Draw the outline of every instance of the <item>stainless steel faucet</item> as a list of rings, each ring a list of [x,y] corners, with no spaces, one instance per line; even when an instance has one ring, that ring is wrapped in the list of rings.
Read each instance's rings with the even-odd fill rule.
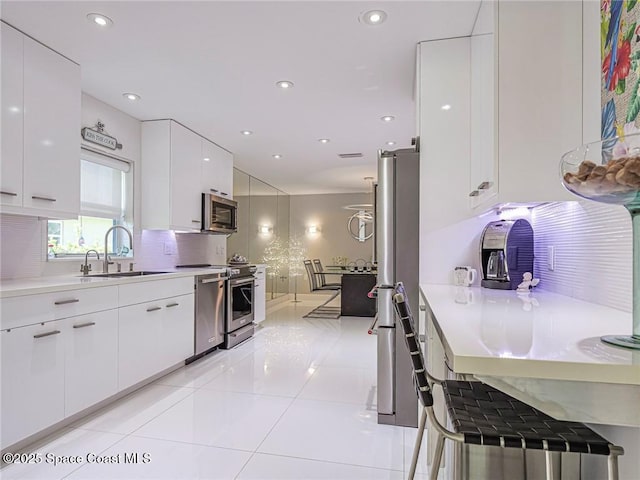
[[[103,273],[108,273],[109,264],[108,247],[108,237],[110,232],[117,229],[121,229],[125,231],[128,235],[130,243],[130,248],[133,249],[133,240],[131,232],[125,227],[120,225],[115,225],[108,229],[105,235],[105,240],[104,242],[105,246],[103,268]]]
[[[100,260],[100,254],[95,249],[91,249],[86,252],[84,265],[81,265],[81,273],[86,276],[92,270],[92,266],[88,264],[88,255],[92,252],[96,254],[97,260]]]

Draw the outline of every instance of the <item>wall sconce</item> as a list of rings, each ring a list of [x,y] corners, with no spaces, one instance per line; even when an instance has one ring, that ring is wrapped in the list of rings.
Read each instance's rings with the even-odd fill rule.
[[[315,225],[309,225],[306,230],[308,234],[317,234],[319,231],[317,226]]]
[[[268,225],[260,225],[259,228],[259,233],[265,235],[267,235],[271,233],[272,232],[272,228]]]

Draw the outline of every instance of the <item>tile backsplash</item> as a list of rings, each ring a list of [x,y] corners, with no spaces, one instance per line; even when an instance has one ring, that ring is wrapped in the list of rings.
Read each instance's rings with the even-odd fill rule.
[[[81,259],[51,261],[47,261],[44,249],[44,241],[46,237],[46,220],[33,217],[0,214],[0,279],[12,279],[36,277],[46,275],[60,275],[78,272]],[[193,264],[197,263],[226,264],[226,235],[184,234],[160,230],[145,230],[140,233],[134,232],[134,261],[136,270],[173,268],[178,264]],[[95,258],[92,262],[95,272],[101,268]],[[125,269],[128,262],[124,261]]]
[[[535,275],[541,279],[540,288],[588,301],[631,312],[632,304],[632,246],[631,217],[624,207],[608,205],[587,201],[551,203],[534,208],[531,217],[535,239],[535,254],[534,267]],[[555,266],[553,271],[548,268],[548,247],[555,247]]]

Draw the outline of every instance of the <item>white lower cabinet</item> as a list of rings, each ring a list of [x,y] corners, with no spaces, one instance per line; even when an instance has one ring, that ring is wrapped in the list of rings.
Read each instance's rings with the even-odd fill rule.
[[[0,450],[8,447],[102,401],[183,361],[194,355],[194,298],[192,277],[180,277],[155,281],[133,282],[121,285],[70,290],[0,299],[0,357],[1,402],[0,407]]]
[[[258,323],[266,319],[266,269],[263,265],[257,268],[255,276],[255,289],[254,293],[255,297],[254,302],[254,322]]]
[[[65,348],[65,417],[70,416],[118,392],[118,309],[113,309],[108,311],[78,316],[64,320],[63,328]]]
[[[0,411],[1,419],[0,436],[2,449],[63,419],[65,414],[65,369],[65,343],[63,333],[63,320],[58,320],[30,326],[0,331],[1,344],[1,378],[2,382]]]
[[[125,307],[119,309],[118,356],[118,389],[123,390],[193,355],[194,351],[194,294],[180,296],[161,299]]]

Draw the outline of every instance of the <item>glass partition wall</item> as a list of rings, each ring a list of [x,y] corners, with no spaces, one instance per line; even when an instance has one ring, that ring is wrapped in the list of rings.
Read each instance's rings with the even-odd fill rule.
[[[246,256],[251,263],[267,265],[267,300],[289,293],[288,245],[289,241],[289,220],[290,210],[289,195],[262,181],[234,167],[234,200],[238,202],[238,231],[228,238],[228,257],[236,253]]]

